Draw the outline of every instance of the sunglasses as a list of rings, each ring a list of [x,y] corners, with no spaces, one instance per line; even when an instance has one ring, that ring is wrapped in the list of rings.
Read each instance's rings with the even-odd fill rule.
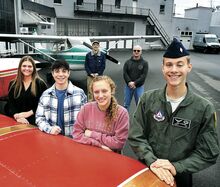
[[[140,52],[140,50],[133,50],[133,52]]]

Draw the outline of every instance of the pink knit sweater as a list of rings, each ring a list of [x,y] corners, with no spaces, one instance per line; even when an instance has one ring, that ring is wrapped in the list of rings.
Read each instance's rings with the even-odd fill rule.
[[[73,139],[78,142],[85,144],[93,145],[96,146],[101,147],[103,144],[113,150],[121,150],[123,147],[128,136],[129,122],[129,116],[127,110],[123,107],[119,105],[117,120],[113,121],[111,125],[111,128],[107,129],[105,124],[104,121],[105,116],[105,112],[99,110],[99,109],[96,102],[89,102],[83,106],[77,116],[77,119],[73,127]],[[92,137],[86,137],[84,134],[86,129],[92,131],[91,136]]]

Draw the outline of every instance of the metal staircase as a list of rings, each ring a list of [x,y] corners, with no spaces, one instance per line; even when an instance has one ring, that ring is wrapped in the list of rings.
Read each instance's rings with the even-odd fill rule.
[[[157,33],[157,34],[161,35],[161,40],[165,47],[167,47],[170,43],[171,42],[170,38],[162,26],[159,22],[158,20],[150,9],[149,8],[147,19],[150,24],[150,25],[154,26],[154,28]]]

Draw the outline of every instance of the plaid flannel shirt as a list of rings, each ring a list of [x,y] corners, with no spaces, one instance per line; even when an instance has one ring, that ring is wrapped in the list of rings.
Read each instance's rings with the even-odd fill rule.
[[[36,123],[41,131],[43,131],[47,133],[50,133],[53,126],[57,125],[58,105],[58,99],[56,95],[55,89],[55,85],[53,85],[53,86],[45,91],[42,95],[38,104],[38,107],[36,113]],[[69,81],[68,87],[65,95],[64,102],[64,120],[65,136],[71,136],[72,132],[73,125],[76,119],[78,113],[82,106],[87,102],[87,98],[83,90],[75,86]]]

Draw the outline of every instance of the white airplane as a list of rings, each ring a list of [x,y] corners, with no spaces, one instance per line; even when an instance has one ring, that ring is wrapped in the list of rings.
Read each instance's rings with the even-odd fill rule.
[[[4,58],[0,58],[0,98],[7,96],[7,91],[10,80],[16,76],[16,72],[20,58],[25,55],[29,55],[33,57],[37,61],[41,63],[37,63],[37,68],[49,68],[53,62],[57,59],[65,59],[69,64],[71,70],[84,70],[85,55],[91,50],[91,41],[97,40],[101,42],[104,41],[113,41],[117,42],[121,40],[125,40],[144,39],[149,42],[152,42],[160,39],[162,37],[157,35],[133,36],[71,36],[61,36],[39,35],[31,35],[9,34],[0,34],[0,42],[18,43],[22,43],[35,51],[35,53],[31,54],[8,54]],[[109,50],[101,49],[106,55],[106,59],[107,59],[119,65],[119,61],[107,54]],[[48,43],[52,44],[52,49],[42,47],[41,43]],[[48,69],[44,71],[48,71]]]

